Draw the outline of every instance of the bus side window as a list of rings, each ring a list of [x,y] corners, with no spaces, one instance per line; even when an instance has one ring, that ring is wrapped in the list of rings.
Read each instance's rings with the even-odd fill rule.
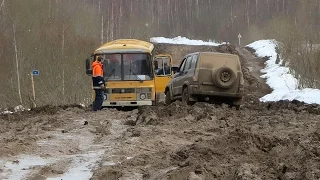
[[[159,58],[154,61],[155,63],[155,70],[157,75],[160,76],[170,76],[172,72],[171,69],[171,63],[169,58]]]

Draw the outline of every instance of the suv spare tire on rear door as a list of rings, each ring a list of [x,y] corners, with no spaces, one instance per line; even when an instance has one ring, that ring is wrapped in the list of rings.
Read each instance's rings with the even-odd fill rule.
[[[233,86],[236,81],[237,78],[236,75],[233,70],[227,67],[222,67],[218,69],[217,70],[212,72],[212,77],[213,83],[217,86],[221,88],[227,89]]]

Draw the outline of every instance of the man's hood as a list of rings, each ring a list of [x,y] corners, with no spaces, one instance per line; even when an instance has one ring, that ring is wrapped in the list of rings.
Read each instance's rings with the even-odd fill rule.
[[[101,66],[102,68],[102,64],[100,62],[96,61],[95,60],[92,64],[92,68],[93,68],[97,66]]]

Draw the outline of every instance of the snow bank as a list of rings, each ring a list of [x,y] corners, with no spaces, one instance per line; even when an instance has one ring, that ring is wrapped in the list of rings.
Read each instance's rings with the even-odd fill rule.
[[[179,37],[172,38],[158,37],[154,37],[150,38],[150,42],[157,43],[177,44],[194,45],[203,45],[212,46],[216,46],[221,45],[217,43],[212,41],[206,42],[205,42],[201,40],[191,40],[185,37],[177,36]]]
[[[313,89],[309,88],[300,90],[298,87],[298,82],[296,78],[291,74],[288,67],[283,67],[279,65],[282,63],[276,64],[277,53],[275,48],[278,42],[274,40],[260,40],[246,46],[256,50],[256,55],[260,57],[270,56],[270,60],[266,61],[266,67],[260,71],[265,74],[260,77],[265,78],[267,83],[273,90],[272,93],[260,98],[260,101],[265,102],[272,101],[287,100],[291,100],[289,101],[295,100],[302,101],[309,104],[314,104],[312,103],[320,104],[320,89]]]

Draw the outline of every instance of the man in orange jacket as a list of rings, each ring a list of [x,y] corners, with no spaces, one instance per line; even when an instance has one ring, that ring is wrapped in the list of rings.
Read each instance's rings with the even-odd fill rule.
[[[93,111],[96,111],[101,110],[104,98],[105,84],[105,82],[103,72],[103,64],[104,60],[103,58],[98,56],[94,62],[92,64],[92,74],[93,88],[95,92],[95,100],[93,104]]]

